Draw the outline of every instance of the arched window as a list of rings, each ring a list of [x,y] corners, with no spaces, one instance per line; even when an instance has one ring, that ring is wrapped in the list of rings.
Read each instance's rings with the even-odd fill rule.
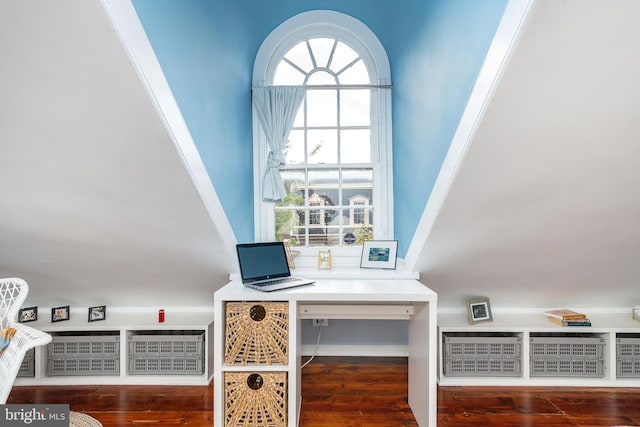
[[[390,74],[388,60],[380,42],[366,26],[354,18],[332,11],[311,11],[292,17],[271,33],[259,50],[254,67],[253,86],[293,85],[306,87],[305,99],[298,112],[285,149],[285,165],[279,168],[287,194],[281,202],[268,203],[261,201],[259,188],[264,171],[267,147],[254,110],[254,145],[256,240],[289,240],[303,249],[330,245],[336,255],[359,251],[363,238],[388,239],[393,237],[393,206],[392,199]]]

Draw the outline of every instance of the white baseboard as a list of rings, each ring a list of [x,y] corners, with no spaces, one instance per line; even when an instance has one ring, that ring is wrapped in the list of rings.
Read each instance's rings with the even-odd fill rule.
[[[406,345],[320,345],[315,354],[317,356],[357,356],[380,357],[408,357],[408,349]],[[308,357],[314,354],[316,347],[315,345],[302,345],[301,351],[302,356]]]

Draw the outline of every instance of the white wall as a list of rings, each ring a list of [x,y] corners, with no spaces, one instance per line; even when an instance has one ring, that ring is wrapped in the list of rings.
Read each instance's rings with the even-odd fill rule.
[[[52,4],[32,1],[4,2],[0,14],[1,90],[0,131],[0,276],[23,276],[31,285],[30,305],[211,305],[213,291],[227,280],[228,271],[235,270],[235,261],[228,253],[227,230],[218,230],[177,147],[102,8],[94,2],[68,0]],[[476,131],[468,153],[432,229],[416,256],[416,267],[425,282],[439,293],[441,308],[462,308],[468,295],[489,295],[495,308],[525,305],[530,307],[573,306],[627,307],[639,303],[640,249],[639,150],[640,123],[637,119],[639,93],[640,57],[635,55],[640,5],[633,1],[536,2],[534,12]]]

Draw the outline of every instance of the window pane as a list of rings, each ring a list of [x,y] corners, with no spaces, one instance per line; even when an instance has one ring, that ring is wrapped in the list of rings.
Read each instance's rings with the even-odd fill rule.
[[[307,45],[304,41],[291,48],[285,55],[285,59],[286,58],[299,67],[307,73],[313,69],[313,65],[311,59]]]
[[[319,202],[311,202],[312,197],[310,197],[309,220],[309,239],[311,245],[324,246],[329,244],[328,237],[329,227],[338,210],[328,205],[324,205],[321,198]]]
[[[315,59],[317,67],[327,67],[329,58],[335,42],[334,39],[319,38],[309,40],[313,56]]]
[[[305,175],[303,170],[285,170],[280,172],[287,193],[283,200],[276,203],[276,206],[280,207],[287,206],[304,206],[305,186]]]
[[[337,130],[333,129],[329,130],[308,130],[307,134],[308,142],[308,157],[307,162],[311,164],[334,164],[338,162]]]
[[[340,120],[341,126],[370,126],[370,90],[340,90]]]
[[[304,126],[304,113],[305,109],[304,108],[304,104],[301,104],[300,108],[299,108],[295,118],[294,120],[293,127],[296,128],[300,128]]]
[[[351,205],[354,200],[360,201],[365,200],[368,205],[372,205],[373,203],[372,197],[373,177],[373,171],[370,169],[359,169],[355,170],[343,170],[342,175],[343,203],[345,205]]]
[[[371,163],[371,154],[370,129],[356,129],[354,130],[342,130],[340,133],[340,159],[341,163]]]
[[[304,210],[284,209],[283,210],[277,209],[275,212],[275,234],[276,240],[281,241],[287,239],[291,239],[293,245],[305,245],[305,214]]]
[[[337,80],[335,76],[327,72],[322,71],[318,71],[310,75],[307,81],[307,85],[311,86],[316,85],[337,85]]]
[[[352,66],[348,68],[338,76],[340,84],[370,84],[368,73],[366,68],[362,60],[360,60]]]
[[[332,169],[328,170],[309,170],[309,206],[313,203],[317,203],[316,206],[334,206],[338,204],[339,200],[339,190],[338,192],[339,175],[338,170]]]
[[[352,209],[353,213],[352,218],[352,223],[355,224],[365,224],[366,215],[365,212],[365,208],[366,204],[363,202],[355,202]]]
[[[307,114],[307,126],[311,127],[326,126],[337,126],[337,91],[331,90],[314,90],[308,89],[306,94]]]
[[[373,220],[372,210],[368,210],[367,213],[369,217],[369,224],[358,224],[348,225],[348,224],[344,226],[343,233],[352,233],[356,238],[354,245],[362,245],[364,240],[373,240],[373,230],[372,226]]]
[[[309,211],[309,224],[310,226],[323,225],[323,221],[321,221],[321,213],[320,209],[315,209],[314,207],[318,205],[316,205],[312,203],[312,207]]]
[[[327,242],[327,238],[325,230],[313,226],[309,226],[309,246],[326,246]]]
[[[285,164],[299,164],[304,163],[304,130],[292,130],[289,135],[288,141],[286,145],[285,156]]]
[[[340,244],[341,237],[340,228],[335,226],[328,226],[330,227],[326,227],[326,236],[325,245],[328,246],[339,246]]]
[[[346,66],[350,63],[354,61],[358,56],[356,52],[342,42],[338,42],[330,65],[330,69],[336,73],[342,70]]]
[[[277,67],[274,77],[273,85],[303,85],[306,75],[301,73],[301,72],[293,67],[285,61],[281,61]]]

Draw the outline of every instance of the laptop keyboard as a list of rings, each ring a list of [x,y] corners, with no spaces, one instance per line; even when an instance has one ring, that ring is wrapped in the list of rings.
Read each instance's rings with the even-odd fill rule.
[[[301,280],[300,279],[293,277],[286,277],[288,278],[270,280],[262,282],[254,283],[254,285],[259,286],[267,286],[276,284],[287,283],[297,281]]]

